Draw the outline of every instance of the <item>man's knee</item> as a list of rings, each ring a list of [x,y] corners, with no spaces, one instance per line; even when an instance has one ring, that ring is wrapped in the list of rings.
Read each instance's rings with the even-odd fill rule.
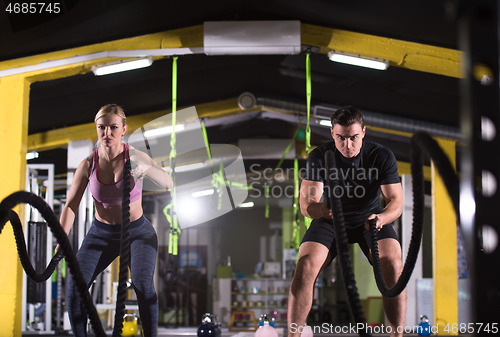
[[[316,262],[314,257],[310,255],[306,255],[301,257],[300,257],[297,262],[297,268],[299,272],[306,273],[310,273],[314,271],[320,267],[321,265]]]
[[[322,261],[316,257],[311,255],[304,255],[298,259],[294,277],[296,280],[297,278],[305,282],[314,282],[323,265],[324,261]]]
[[[399,243],[396,239],[390,238],[386,238],[388,239],[383,239],[378,241],[379,254],[379,258],[390,261],[402,261],[402,256],[401,247]]]

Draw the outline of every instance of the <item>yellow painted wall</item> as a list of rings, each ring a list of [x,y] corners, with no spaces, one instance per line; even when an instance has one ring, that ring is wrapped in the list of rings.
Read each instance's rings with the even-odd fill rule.
[[[0,168],[0,200],[14,192],[25,188],[26,159],[28,128],[28,114],[30,82],[23,76],[0,77],[0,157],[2,161]],[[0,324],[3,336],[21,336],[22,288],[22,268],[18,258],[12,228],[9,221],[5,226],[0,237],[0,269],[2,273],[0,281]],[[25,218],[20,206],[13,209],[19,214],[21,219]]]
[[[439,330],[439,335],[456,335],[459,333],[453,333],[451,328],[458,323],[458,299],[457,246],[456,215],[451,200],[448,195],[446,188],[433,163],[431,167],[432,174],[433,228],[433,269],[434,291],[434,326],[438,326]],[[456,161],[455,146],[455,141],[438,140],[438,143],[447,155],[454,166]],[[449,323],[448,331],[444,330]]]

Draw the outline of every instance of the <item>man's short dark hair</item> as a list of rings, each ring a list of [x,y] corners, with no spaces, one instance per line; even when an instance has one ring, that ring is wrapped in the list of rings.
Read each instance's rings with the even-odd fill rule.
[[[346,106],[336,110],[331,116],[331,120],[332,128],[336,123],[344,127],[347,127],[355,123],[360,123],[361,127],[364,128],[364,119],[362,114],[357,109],[352,106]]]

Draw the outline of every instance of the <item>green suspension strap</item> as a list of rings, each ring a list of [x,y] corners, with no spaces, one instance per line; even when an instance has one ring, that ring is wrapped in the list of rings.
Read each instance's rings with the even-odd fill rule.
[[[310,55],[308,52],[306,59],[306,89],[307,111],[307,116],[306,139],[306,151],[308,155],[311,151],[311,145],[310,141],[311,135],[310,122],[309,124],[310,116],[310,111],[312,91],[311,88],[311,68]],[[308,229],[313,219],[304,216],[305,225],[306,229]],[[298,240],[296,246],[297,250],[300,244],[300,240]],[[299,189],[298,184],[296,189]]]
[[[218,203],[217,210],[220,210],[222,205],[222,199],[223,191],[227,190],[231,187],[234,187],[242,189],[251,189],[251,187],[241,183],[231,182],[225,179],[224,172],[224,166],[222,162],[220,163],[218,172],[216,172],[214,166],[207,134],[206,128],[203,121],[200,122],[201,126],[205,144],[208,156],[210,161],[212,172],[212,184],[215,189],[218,193]]]
[[[300,244],[299,231],[299,223],[300,225],[299,218],[299,173],[298,160],[297,156],[294,160],[294,192],[293,215],[294,220],[293,225],[292,238],[291,242],[295,242],[295,248],[297,248],[297,244]]]
[[[221,182],[219,178],[220,177],[224,178],[223,177],[223,175],[217,174],[215,171],[212,158],[210,147],[207,134],[206,128],[203,120],[201,120],[200,125],[201,123],[202,132],[207,153],[210,162],[212,173],[212,184],[215,190],[215,192],[218,192],[218,199],[217,210],[221,210],[222,200],[222,189],[220,185],[223,184],[225,185],[225,181]],[[223,167],[219,169],[219,173],[222,168],[223,171]]]
[[[175,205],[176,203],[176,189],[173,172],[175,168],[176,148],[176,134],[175,130],[176,122],[176,117],[177,95],[177,61],[178,57],[173,57],[172,82],[172,129],[170,145],[171,145],[171,150],[169,158],[171,164],[172,170],[172,179],[174,183],[173,186],[171,195],[172,197],[172,204]],[[177,217],[175,209],[175,206],[173,206],[172,219],[172,226],[177,227]]]
[[[178,255],[178,243],[181,232],[181,230],[178,226],[177,221],[174,220],[175,214],[173,207],[173,203],[171,203],[164,207],[163,212],[167,219],[170,225],[169,237],[168,248],[168,259],[165,274],[165,278],[167,283],[172,286],[176,285],[177,279]]]
[[[225,177],[224,170],[224,166],[222,161],[219,166],[218,172],[214,172],[212,176],[212,184],[218,193],[219,196],[218,207],[217,209],[220,210],[222,203],[222,196],[225,189],[230,194],[230,187],[250,190],[252,186],[247,186],[246,184],[228,181]],[[238,205],[232,205],[235,207]]]
[[[208,157],[210,161],[212,172],[213,175],[215,172],[212,159],[209,143],[206,128],[203,120],[201,120],[201,126],[205,144],[208,156]]]
[[[181,230],[178,226],[177,222],[173,222],[173,210],[172,203],[169,203],[163,210],[164,215],[166,216],[167,220],[171,225],[168,248],[168,254],[175,256],[179,255],[178,254],[178,240],[180,236],[181,232]]]
[[[306,57],[306,90],[307,112],[307,116],[306,137],[306,151],[308,154],[311,150],[311,146],[310,139],[311,135],[310,124],[310,116],[311,94],[311,73],[310,58],[310,54],[308,53]]]
[[[175,169],[176,149],[176,131],[175,133],[176,119],[177,93],[177,61],[178,57],[173,57],[172,80],[172,130],[170,143],[171,149],[169,159],[171,165],[173,186],[171,190],[171,203],[164,208],[164,213],[170,225],[169,242],[168,248],[169,260],[167,264],[167,282],[172,285],[175,285],[177,280],[177,266],[178,242],[181,232],[180,228],[179,228],[175,209],[176,199],[176,192],[175,177],[173,173]]]
[[[307,116],[306,139],[306,151],[308,155],[312,151],[311,146],[310,139],[311,137],[310,120],[311,96],[312,98],[311,81],[311,68],[310,55],[308,52],[306,60],[306,88],[307,110]],[[309,228],[312,219],[306,217],[305,221],[306,229]]]
[[[282,156],[282,157],[273,171],[271,179],[270,179],[265,183],[266,193],[266,198],[265,217],[268,218],[269,216],[269,203],[270,181],[273,180],[277,170],[280,168],[286,156],[295,140],[297,135],[300,130],[301,123],[300,122],[294,134],[292,139],[285,150],[283,155]]]
[[[219,170],[216,174],[213,162],[210,147],[207,134],[206,128],[203,121],[200,122],[201,126],[208,157],[210,162],[212,173],[212,184],[215,190],[218,194],[217,210],[221,210],[222,202],[223,187],[229,186],[224,178],[224,169],[222,161],[219,166]]]
[[[306,151],[308,155],[311,151],[311,143],[310,114],[311,98],[312,94],[311,85],[311,70],[310,55],[311,54],[307,53],[306,58],[306,92],[307,114],[306,137]],[[298,173],[298,164],[296,164],[295,169],[296,174],[294,184],[294,197],[296,196],[297,199],[294,198],[294,225],[292,237],[292,240],[295,241],[295,247],[298,251],[301,239],[300,234],[300,228],[298,198],[299,194]],[[307,230],[308,229],[312,221],[309,217],[304,217],[305,226]],[[296,254],[296,263],[298,259],[298,254]]]
[[[222,195],[225,188],[227,188],[227,182],[224,178],[224,166],[222,162],[221,162],[219,166],[219,171],[217,175],[214,175],[214,179],[216,179],[217,189],[219,197],[218,199],[218,203],[217,210],[220,210],[222,205]]]

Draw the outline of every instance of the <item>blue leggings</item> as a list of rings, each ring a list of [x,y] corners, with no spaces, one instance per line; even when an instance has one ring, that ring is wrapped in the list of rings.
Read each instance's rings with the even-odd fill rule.
[[[150,222],[143,216],[137,220],[130,223],[130,240],[131,262],[130,268],[133,286],[137,296],[140,316],[145,336],[156,336],[158,319],[158,302],[154,285],[154,274],[158,243],[156,233]],[[76,255],[86,282],[89,287],[96,278],[120,253],[120,247],[121,225],[109,225],[95,219]],[[86,330],[87,318],[76,287],[71,276],[69,280],[67,301],[69,316],[74,336],[81,337],[86,336]]]

